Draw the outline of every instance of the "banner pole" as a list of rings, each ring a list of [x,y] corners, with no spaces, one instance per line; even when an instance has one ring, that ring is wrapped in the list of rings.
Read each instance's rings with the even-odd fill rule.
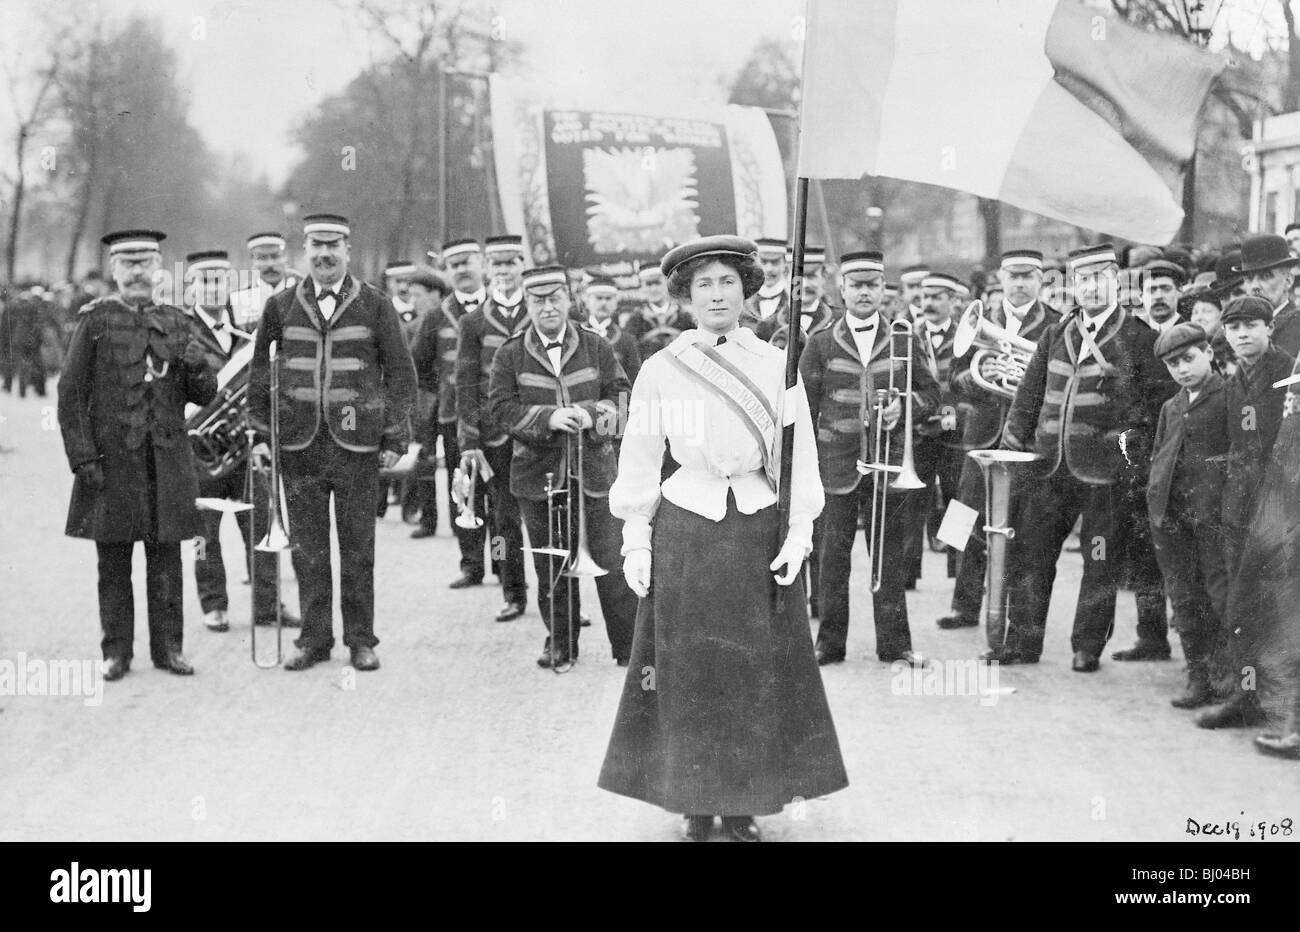
[[[796,181],[790,296],[785,367],[785,387],[787,391],[796,386],[803,334],[801,318],[803,314],[802,299],[809,186],[808,178],[798,177]],[[792,468],[795,425],[782,425],[782,433],[778,479],[778,548],[782,546],[788,533],[792,493]],[[784,611],[787,586],[777,586],[776,611]],[[777,407],[783,411],[784,403]]]

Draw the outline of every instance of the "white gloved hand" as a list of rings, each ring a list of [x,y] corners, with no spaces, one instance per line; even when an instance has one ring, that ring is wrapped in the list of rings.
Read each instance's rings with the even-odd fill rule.
[[[650,549],[637,549],[629,552],[624,559],[623,570],[626,582],[631,590],[640,598],[644,598],[648,595],[651,579],[652,556]]]
[[[789,586],[799,574],[806,556],[805,546],[801,542],[787,540],[782,547],[780,552],[769,567],[774,573],[774,578],[779,585]],[[785,566],[785,573],[776,572],[781,566]]]

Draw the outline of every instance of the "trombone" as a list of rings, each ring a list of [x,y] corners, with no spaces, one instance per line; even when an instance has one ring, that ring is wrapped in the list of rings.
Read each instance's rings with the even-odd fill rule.
[[[554,472],[546,472],[545,490],[548,522],[547,543],[545,547],[524,547],[526,552],[546,555],[548,559],[548,626],[551,633],[548,643],[552,671],[557,674],[569,672],[575,663],[575,628],[579,623],[576,602],[578,579],[605,576],[608,571],[599,566],[590,554],[585,509],[584,448],[582,428],[569,442],[574,451],[572,456],[568,445],[565,450],[565,471],[562,483],[557,486]],[[567,653],[562,664],[555,634],[556,587],[562,578],[572,580],[567,587],[565,606],[568,632]],[[573,513],[577,511],[577,540],[573,539]]]
[[[910,320],[898,319],[890,323],[890,368],[887,388],[875,390],[874,399],[869,399],[867,365],[865,361],[861,379],[861,412],[864,422],[861,455],[856,466],[860,474],[872,473],[872,505],[868,532],[872,563],[871,589],[873,593],[879,591],[883,583],[886,513],[889,490],[908,491],[926,488],[915,471],[913,431],[913,363],[912,342],[914,335]],[[904,444],[900,465],[891,465],[892,432],[884,429],[884,411],[901,396],[904,408]],[[906,366],[904,384],[901,388],[896,384],[896,371],[899,364]],[[868,450],[866,427],[869,422],[875,426],[870,450]],[[867,404],[872,404],[871,417],[867,417]],[[899,337],[903,337],[903,352],[899,351]],[[890,474],[897,474],[892,482],[885,481]]]
[[[468,471],[463,471],[459,466],[455,467],[452,483],[452,496],[458,506],[458,513],[452,522],[458,527],[469,530],[483,527],[483,519],[477,516],[475,500],[479,469],[478,461],[475,457],[470,462]]]
[[[280,490],[279,432],[279,371],[277,345],[273,343],[269,346],[270,364],[269,389],[270,447],[268,529],[262,539],[254,546],[249,547],[250,578],[254,596],[258,585],[257,576],[253,569],[253,551],[276,554],[274,578],[276,615],[276,655],[274,663],[260,661],[257,647],[256,618],[253,619],[251,638],[251,656],[256,666],[263,669],[271,669],[279,666],[283,659],[280,554],[293,547],[284,526]],[[252,502],[255,496],[253,477],[254,471],[252,449],[255,442],[255,430],[250,426],[246,432],[249,449],[249,468],[246,481],[248,502]],[[250,546],[254,536],[254,522],[250,514],[249,540]]]

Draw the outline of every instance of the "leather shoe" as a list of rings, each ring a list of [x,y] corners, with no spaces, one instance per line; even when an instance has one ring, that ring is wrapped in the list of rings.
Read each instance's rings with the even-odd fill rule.
[[[918,653],[912,650],[907,650],[895,656],[891,657],[880,657],[880,661],[892,664],[900,662],[908,665],[909,667],[923,669],[929,665],[930,661]]]
[[[226,610],[214,610],[204,614],[203,622],[207,628],[215,632],[222,632],[230,630]]]
[[[708,840],[713,830],[714,817],[710,815],[687,815],[685,827],[683,831],[683,840],[695,842],[703,842]]]
[[[563,667],[571,665],[577,658],[577,654],[576,650],[571,656],[566,650],[561,650],[557,651],[553,659],[551,653],[549,646],[544,648],[542,653],[537,659],[537,664],[540,668],[547,669],[554,667]]]
[[[1098,656],[1087,651],[1077,651],[1074,655],[1071,668],[1075,672],[1089,673],[1098,671],[1100,666]]]
[[[436,530],[424,526],[420,526],[411,532],[409,536],[413,539],[421,539],[436,536]]]
[[[122,657],[108,657],[104,661],[103,672],[102,676],[105,681],[114,681],[122,679],[130,670],[130,659]]]
[[[367,646],[352,647],[351,654],[351,666],[360,671],[370,671],[377,670],[380,666],[380,661],[371,647]]]
[[[1294,732],[1285,736],[1274,733],[1265,733],[1255,737],[1255,746],[1260,753],[1292,760],[1300,760],[1300,735]]]
[[[1168,642],[1139,639],[1133,647],[1112,652],[1112,659],[1116,661],[1136,661],[1167,660],[1171,659],[1171,652]]]
[[[302,623],[300,618],[282,606],[280,613],[280,622],[282,627],[289,628],[301,628]],[[255,621],[258,626],[275,626],[276,620],[274,615],[259,618]]]
[[[1209,729],[1256,726],[1264,723],[1265,717],[1258,704],[1239,692],[1223,704],[1200,715],[1196,721],[1198,727]]]
[[[1035,664],[1039,662],[1039,657],[1026,655],[1016,651],[988,649],[980,654],[979,660],[986,664],[996,663],[1002,665]]]
[[[628,667],[630,662],[630,658],[622,658],[620,659],[616,659],[617,666],[624,668]]]
[[[837,653],[825,650],[819,647],[815,649],[816,662],[820,666],[844,662],[845,658],[844,653]]]
[[[761,842],[761,834],[753,818],[748,816],[722,818],[722,829],[723,837],[730,841],[747,842]]]
[[[482,577],[473,577],[467,574],[464,574],[449,584],[449,588],[454,589],[460,589],[482,585],[483,581]]]
[[[189,676],[195,672],[193,667],[183,656],[179,651],[169,651],[163,660],[154,662],[155,668],[166,670],[176,675]]]
[[[284,665],[284,669],[290,671],[298,671],[305,670],[319,663],[327,661],[330,655],[329,651],[320,649],[300,650],[287,660]]]
[[[507,622],[519,617],[525,612],[525,603],[521,602],[506,602],[493,619],[498,622]]]
[[[937,625],[940,629],[947,630],[951,630],[969,627],[976,627],[979,623],[978,619],[959,614],[955,614],[938,618]]]

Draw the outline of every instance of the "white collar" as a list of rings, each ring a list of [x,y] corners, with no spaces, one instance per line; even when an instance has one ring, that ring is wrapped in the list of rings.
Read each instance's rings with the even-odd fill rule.
[[[220,317],[211,317],[202,306],[196,304],[194,309],[203,322],[207,325],[209,329],[213,329],[216,325],[221,324],[225,327],[225,321]]]
[[[1102,326],[1106,323],[1115,311],[1117,307],[1117,302],[1112,302],[1104,311],[1090,318],[1085,311],[1080,314],[1080,322],[1085,328],[1091,325],[1095,325],[1095,329],[1099,331]]]
[[[1006,313],[1009,317],[1013,316],[1022,322],[1034,305],[1035,301],[1033,300],[1020,307],[1014,306],[1004,298],[1003,306]]]
[[[941,334],[947,332],[951,323],[951,317],[941,325],[934,325],[929,319],[925,319],[925,326],[928,332],[932,334]]]
[[[567,320],[562,325],[560,332],[553,338],[548,338],[544,335],[534,326],[535,333],[539,341],[547,352],[551,351],[545,347],[548,342],[558,342],[563,345],[567,331]]]
[[[715,334],[703,328],[687,332],[693,334],[692,343],[703,343],[716,347],[721,338],[726,337],[727,345],[736,344],[749,348],[747,344],[747,338],[756,339],[752,330],[737,326],[723,335]]]
[[[863,332],[868,329],[875,329],[879,326],[880,316],[879,310],[872,313],[867,319],[859,319],[847,311],[844,318],[851,332]]]
[[[783,280],[770,287],[765,284],[758,289],[758,296],[763,299],[772,299],[781,296],[785,291],[787,287],[787,282]]]
[[[480,304],[485,300],[486,295],[486,291],[485,287],[481,286],[478,290],[472,293],[455,292],[455,296],[458,302],[463,306],[469,303]]]
[[[346,280],[346,275],[331,285],[324,285],[314,278],[311,279],[314,289],[314,295],[319,296],[322,290],[328,289],[332,291],[336,294],[341,294]]]
[[[1281,311],[1290,303],[1290,299],[1286,298],[1281,304],[1274,308],[1273,312],[1274,318]]]
[[[499,291],[494,289],[492,293],[493,299],[498,306],[511,309],[517,308],[522,303],[522,287],[511,295],[513,300],[509,299]]]
[[[1148,317],[1147,322],[1150,327],[1158,333],[1163,333],[1175,326],[1180,322],[1179,315],[1175,312],[1163,323],[1159,324],[1155,322]]]
[[[414,307],[413,303],[402,299],[395,293],[392,297],[392,303],[397,311],[401,313],[413,311]]]
[[[608,337],[609,333],[609,328],[612,318],[607,318],[602,320],[593,316],[589,321],[590,325],[601,333],[602,336]]]

